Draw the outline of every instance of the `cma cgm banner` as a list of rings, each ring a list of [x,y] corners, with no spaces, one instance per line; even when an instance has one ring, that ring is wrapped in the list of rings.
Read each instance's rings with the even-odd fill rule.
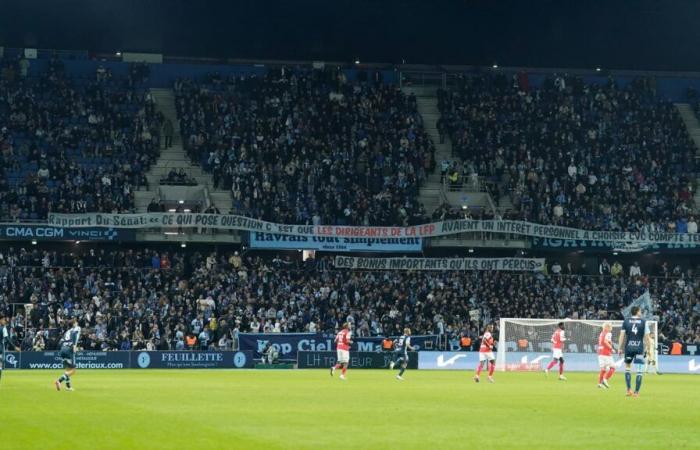
[[[254,249],[269,249],[335,251],[348,252],[352,251],[373,252],[420,252],[422,248],[422,237],[376,238],[331,237],[319,236],[298,236],[255,232],[251,232],[250,237],[250,247]]]
[[[424,271],[433,270],[462,271],[473,270],[496,271],[542,271],[545,266],[545,259],[541,258],[372,258],[336,256],[334,263],[335,268],[377,270],[419,270]]]
[[[606,241],[622,244],[638,243],[642,244],[665,243],[700,243],[700,234],[696,234],[640,231],[634,232],[600,231],[590,231],[558,226],[544,225],[520,221],[498,220],[476,220],[462,219],[405,227],[339,226],[317,225],[289,225],[273,223],[236,215],[199,214],[189,213],[151,213],[129,214],[87,213],[85,214],[49,214],[48,223],[53,226],[81,228],[92,227],[135,228],[174,227],[201,227],[271,233],[298,236],[313,236],[366,238],[435,237],[471,232],[501,233],[532,237],[572,240],[583,240]]]
[[[124,230],[120,229],[96,227],[82,228],[68,228],[43,225],[28,225],[18,224],[16,225],[0,225],[0,239],[7,240],[36,240],[40,241],[45,240],[59,241],[63,240],[122,241],[131,241],[135,240],[135,232],[132,230]]]

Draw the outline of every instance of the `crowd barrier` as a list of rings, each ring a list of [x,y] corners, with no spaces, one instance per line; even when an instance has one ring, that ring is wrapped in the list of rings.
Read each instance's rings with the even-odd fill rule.
[[[479,360],[478,352],[448,352],[424,351],[418,353],[418,369],[441,370],[459,370],[474,371]],[[543,353],[507,352],[505,362],[505,370],[510,371],[541,371],[551,359],[551,353]],[[700,374],[700,357],[682,355],[678,356],[660,355],[657,362],[659,371],[665,373],[690,374]],[[597,355],[593,353],[565,353],[566,371],[577,372],[595,372],[599,370]],[[615,366],[619,369],[623,367],[623,358],[614,355]]]
[[[253,368],[260,359],[255,359],[251,351],[116,351],[109,352],[83,351],[76,354],[77,369],[234,369]],[[478,352],[458,352],[421,351],[409,353],[409,368],[424,370],[451,370],[474,371],[478,362]],[[62,360],[57,351],[44,352],[6,352],[4,369],[50,369],[59,370],[63,368]],[[700,375],[700,357],[687,355],[659,355],[658,360],[658,370],[663,373]],[[536,353],[510,352],[506,355],[506,371],[540,371],[551,358],[550,353]],[[372,351],[351,351],[350,368],[375,369],[386,369],[394,356],[392,352]],[[299,368],[329,368],[336,363],[336,352],[329,350],[301,350],[295,353],[295,359]],[[566,370],[572,372],[598,372],[597,355],[592,353],[566,353]],[[623,360],[615,355],[614,359],[616,367],[623,368]]]
[[[351,352],[349,364],[349,368],[354,369],[387,369],[394,356],[392,352]],[[298,351],[298,369],[317,368],[328,368],[336,364],[337,355],[335,351]],[[418,369],[417,353],[409,353],[409,358],[408,369]]]
[[[314,333],[241,333],[238,337],[240,350],[251,352],[257,358],[262,357],[262,353],[269,342],[278,351],[281,359],[286,360],[296,360],[299,351],[335,351],[334,336]],[[350,352],[381,352],[382,337],[354,337]],[[431,350],[437,348],[438,335],[411,336],[411,345],[419,350]]]
[[[254,364],[252,352],[240,351],[113,351],[109,352],[91,351],[81,351],[76,354],[77,369],[210,369],[228,369],[252,368]],[[63,363],[58,351],[32,352],[7,352],[5,356],[5,369],[63,369]]]

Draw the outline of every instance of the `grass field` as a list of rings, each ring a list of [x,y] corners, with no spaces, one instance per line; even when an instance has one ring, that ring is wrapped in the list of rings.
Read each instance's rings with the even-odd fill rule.
[[[496,373],[496,384],[474,383],[466,372],[408,371],[404,383],[395,380],[391,371],[351,370],[345,383],[320,370],[248,371],[153,370],[149,371],[81,371],[74,376],[75,392],[56,392],[52,384],[59,371],[7,371],[0,386],[0,449],[26,449],[283,449],[342,448],[365,449],[563,448],[700,448],[700,377],[676,375],[647,376],[639,398],[624,397],[624,377],[616,373],[609,391],[596,389],[596,374],[570,374],[567,383],[535,373]]]

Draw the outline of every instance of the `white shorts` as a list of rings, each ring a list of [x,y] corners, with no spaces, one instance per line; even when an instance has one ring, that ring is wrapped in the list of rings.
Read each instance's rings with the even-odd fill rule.
[[[563,354],[562,349],[556,349],[556,348],[552,350],[553,354],[554,355],[552,355],[554,359],[558,359],[563,357]]]
[[[479,361],[481,362],[487,360],[495,360],[494,354],[491,350],[491,352],[479,352]]]
[[[349,351],[347,350],[342,350],[338,349],[337,352],[337,362],[340,363],[348,363],[349,361]]]
[[[598,359],[599,367],[602,369],[614,367],[614,361],[612,356],[600,355],[598,355]]]

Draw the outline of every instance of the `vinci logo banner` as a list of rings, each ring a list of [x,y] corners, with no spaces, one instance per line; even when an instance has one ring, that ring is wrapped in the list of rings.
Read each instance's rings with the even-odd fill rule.
[[[321,237],[297,236],[256,232],[250,232],[250,246],[254,249],[316,250],[321,251],[350,252],[358,251],[367,252],[420,252],[422,248],[422,238],[416,237],[383,238]]]

